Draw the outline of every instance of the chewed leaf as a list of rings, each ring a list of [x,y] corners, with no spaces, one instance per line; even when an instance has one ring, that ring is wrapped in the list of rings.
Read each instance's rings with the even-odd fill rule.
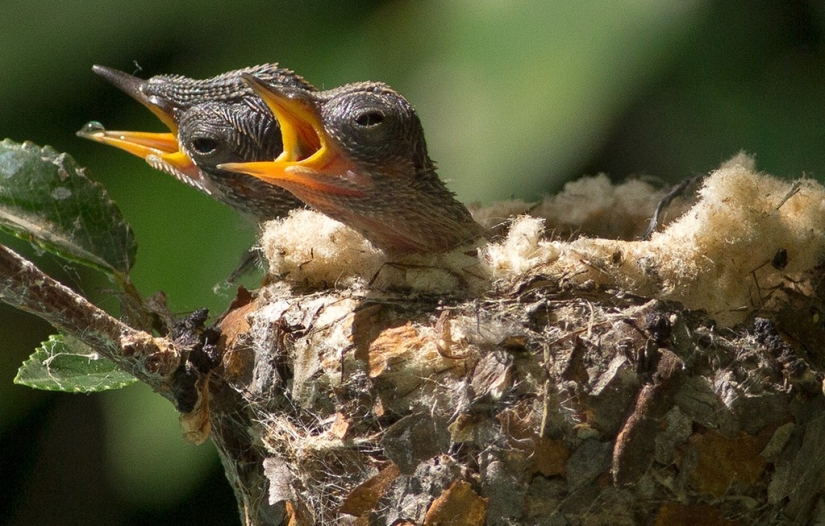
[[[117,207],[101,186],[88,178],[85,171],[68,154],[60,154],[48,146],[41,148],[29,142],[19,144],[7,139],[0,142],[0,228],[24,239],[30,240],[52,253],[115,274],[126,275],[135,259],[136,245],[132,231]]]
[[[95,392],[122,388],[137,381],[135,377],[117,367],[112,363],[81,342],[73,338],[59,334],[50,336],[21,366],[13,382],[37,389],[81,393]]]

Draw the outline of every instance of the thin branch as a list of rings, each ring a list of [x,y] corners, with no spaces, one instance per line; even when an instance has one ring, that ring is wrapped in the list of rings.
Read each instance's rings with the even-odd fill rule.
[[[172,374],[180,364],[180,355],[168,339],[154,337],[149,333],[132,328],[92,304],[84,298],[44,273],[33,264],[5,246],[0,245],[0,301],[43,318],[57,329],[82,341],[171,400],[169,389]]]

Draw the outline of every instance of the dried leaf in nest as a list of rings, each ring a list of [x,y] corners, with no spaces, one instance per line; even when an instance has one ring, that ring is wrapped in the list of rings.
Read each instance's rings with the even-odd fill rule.
[[[750,436],[742,433],[731,439],[709,430],[703,433],[697,433],[689,437],[686,448],[693,451],[684,451],[683,456],[691,455],[696,457],[693,469],[689,471],[689,482],[701,493],[720,498],[728,491],[732,484],[738,484],[746,491],[757,483],[767,466],[765,459],[760,454],[771,436]]]
[[[487,499],[481,497],[474,491],[470,483],[457,480],[451,486],[435,499],[426,514],[424,520],[424,526],[479,526],[486,523],[486,507]]]
[[[725,518],[724,514],[710,505],[697,504],[691,505],[686,505],[675,502],[666,502],[661,507],[656,515],[655,526],[692,526],[700,524],[704,526],[742,526],[741,522],[737,520]]]
[[[345,499],[340,509],[341,513],[358,517],[363,516],[369,512],[374,510],[379,501],[389,486],[401,473],[397,465],[390,464],[374,476],[356,487],[352,491]]]

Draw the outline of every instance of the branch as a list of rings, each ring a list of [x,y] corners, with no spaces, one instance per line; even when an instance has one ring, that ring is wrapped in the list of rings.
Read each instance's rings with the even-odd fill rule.
[[[181,363],[180,354],[168,339],[154,337],[146,332],[134,329],[118,320],[44,273],[33,264],[5,246],[0,245],[0,301],[40,317],[59,330],[76,338],[91,347],[171,400],[170,388],[172,375]]]

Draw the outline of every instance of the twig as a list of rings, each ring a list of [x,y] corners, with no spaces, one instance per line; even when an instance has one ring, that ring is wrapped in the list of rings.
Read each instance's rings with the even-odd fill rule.
[[[777,206],[776,209],[777,210],[783,206],[786,202],[800,191],[801,186],[802,182],[800,181],[795,181],[792,187],[789,191],[783,198]]]
[[[646,241],[649,240],[656,231],[659,225],[660,216],[661,216],[664,210],[675,198],[684,193],[688,186],[703,176],[696,176],[685,179],[676,185],[661,199],[657,205],[648,227],[641,239]]]
[[[132,328],[92,304],[84,298],[44,273],[33,264],[5,246],[0,245],[0,301],[43,318],[57,329],[78,339],[91,347],[171,400],[170,388],[172,374],[180,364],[180,355],[168,339],[154,337],[149,333]]]

